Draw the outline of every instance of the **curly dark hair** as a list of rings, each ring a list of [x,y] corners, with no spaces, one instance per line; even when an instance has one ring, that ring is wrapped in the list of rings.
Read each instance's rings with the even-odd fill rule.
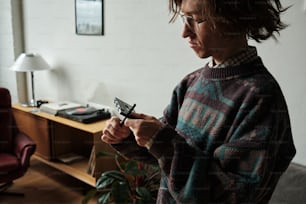
[[[288,7],[284,9],[279,0],[197,0],[200,8],[200,11],[204,13],[206,18],[210,21],[212,25],[216,26],[222,24],[226,28],[228,32],[235,32],[244,33],[248,37],[253,39],[258,42],[268,39],[270,37],[276,38],[274,34],[275,33],[279,34],[279,31],[287,27],[287,25],[282,22],[279,15],[288,9]],[[176,18],[180,10],[181,5],[183,0],[169,0],[169,10],[173,15],[169,22],[173,22]]]

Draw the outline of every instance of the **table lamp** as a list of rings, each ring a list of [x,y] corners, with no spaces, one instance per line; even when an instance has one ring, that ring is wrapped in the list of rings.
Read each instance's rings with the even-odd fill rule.
[[[45,70],[50,69],[50,67],[46,61],[38,54],[28,53],[30,54],[22,53],[17,59],[13,65],[10,69],[17,72],[30,72],[31,74],[31,83],[32,93],[32,97],[29,103],[24,106],[28,106],[33,107],[37,106],[35,98],[34,87],[34,72],[37,71]]]

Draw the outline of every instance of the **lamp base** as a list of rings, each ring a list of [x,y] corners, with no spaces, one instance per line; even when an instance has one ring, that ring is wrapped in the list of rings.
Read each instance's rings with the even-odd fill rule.
[[[26,107],[37,107],[37,106],[32,104],[26,103],[22,103],[21,106]]]
[[[31,99],[32,100],[27,103],[21,103],[21,106],[26,107],[37,107],[37,104],[35,100]]]

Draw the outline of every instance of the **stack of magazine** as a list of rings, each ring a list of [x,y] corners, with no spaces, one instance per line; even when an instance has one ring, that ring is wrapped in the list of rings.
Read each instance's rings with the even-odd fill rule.
[[[40,107],[40,111],[48,113],[53,115],[57,115],[59,111],[68,109],[81,107],[82,105],[77,103],[66,101],[63,101],[59,102],[54,102],[42,104]]]

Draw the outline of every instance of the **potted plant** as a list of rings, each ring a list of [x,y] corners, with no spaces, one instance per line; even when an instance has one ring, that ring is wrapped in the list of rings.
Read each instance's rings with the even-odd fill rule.
[[[129,160],[124,158],[118,154],[111,153],[107,152],[101,152],[96,155],[97,157],[106,156],[114,156],[118,169],[104,172],[101,175],[97,180],[96,184],[96,188],[89,191],[85,196],[83,200],[83,204],[87,204],[90,199],[97,196],[97,202],[100,204],[114,203],[117,204],[144,204],[155,203],[160,181],[160,174],[159,167],[157,166],[145,164],[134,160]]]

